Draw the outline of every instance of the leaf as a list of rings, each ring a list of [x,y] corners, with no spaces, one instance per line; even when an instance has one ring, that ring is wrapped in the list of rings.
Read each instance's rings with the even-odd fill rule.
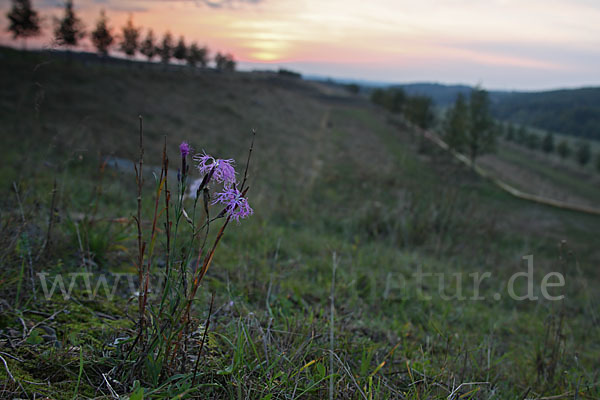
[[[129,398],[129,400],[143,400],[144,396],[144,390],[142,386],[141,388],[139,381],[135,381],[134,385],[134,389]]]
[[[233,371],[233,365],[230,365],[225,369],[217,371],[217,374],[220,375],[228,375],[232,373]]]
[[[34,345],[37,345],[43,343],[44,339],[39,335],[39,331],[36,329],[32,332],[31,332],[30,336],[27,338],[26,343]]]
[[[326,374],[325,365],[324,367],[323,363],[317,363],[316,366],[317,370],[319,374],[319,379],[323,379],[323,378]]]

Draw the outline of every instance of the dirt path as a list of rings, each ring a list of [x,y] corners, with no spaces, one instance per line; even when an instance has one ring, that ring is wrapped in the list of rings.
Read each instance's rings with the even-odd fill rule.
[[[316,180],[320,174],[324,164],[322,157],[322,152],[325,151],[324,146],[325,135],[326,135],[328,128],[331,111],[331,107],[327,107],[321,117],[318,130],[316,134],[315,147],[316,147],[313,152],[314,156],[308,173],[308,177],[306,186],[309,190],[313,188]]]
[[[493,176],[512,185],[517,189],[540,196],[571,204],[592,207],[596,205],[593,200],[579,195],[534,171],[515,164],[494,155],[486,155],[480,159],[477,164],[489,171]]]
[[[567,209],[590,214],[600,215],[600,209],[594,205],[571,203],[572,199],[568,200],[561,200],[536,194],[529,193],[521,190],[506,182],[489,170],[484,169],[480,166],[476,164],[472,165],[471,161],[468,157],[449,148],[448,144],[443,141],[438,135],[430,131],[424,131],[423,133],[426,138],[443,149],[451,152],[455,158],[473,169],[476,173],[485,178],[489,179],[495,184],[502,189],[515,197],[559,208]]]

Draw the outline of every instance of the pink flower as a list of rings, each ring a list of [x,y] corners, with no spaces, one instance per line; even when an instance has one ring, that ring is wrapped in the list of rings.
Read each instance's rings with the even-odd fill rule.
[[[180,144],[180,146],[179,147],[182,158],[185,158],[190,152],[190,147],[188,143],[184,141]]]
[[[227,188],[236,183],[234,164],[234,160],[230,159],[217,159],[205,153],[195,156],[194,159],[198,164],[198,168],[201,174],[207,175],[213,168],[214,170],[212,177],[218,182],[223,183]]]
[[[238,222],[243,219],[253,214],[253,210],[249,205],[247,200],[235,186],[230,187],[225,187],[223,191],[216,194],[216,196],[212,203],[213,205],[219,203],[224,204],[226,214]]]

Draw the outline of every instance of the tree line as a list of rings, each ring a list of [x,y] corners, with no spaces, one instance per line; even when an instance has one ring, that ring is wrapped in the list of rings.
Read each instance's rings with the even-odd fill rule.
[[[114,33],[106,13],[102,10],[96,22],[94,30],[89,33],[89,37],[98,54],[104,57],[108,56],[111,50],[117,49],[131,59],[139,54],[145,57],[149,62],[157,58],[166,65],[173,59],[184,62],[193,67],[206,67],[210,61],[209,50],[206,46],[199,46],[195,41],[188,45],[182,35],[176,42],[172,34],[168,30],[160,39],[156,37],[152,29],[148,29],[144,38],[142,38],[142,28],[134,25],[131,15],[119,34]],[[7,15],[9,22],[8,30],[12,35],[14,40],[21,39],[25,41],[29,38],[38,36],[42,34],[41,23],[42,19],[32,5],[30,0],[12,0],[12,6]],[[56,44],[69,50],[75,47],[88,35],[83,22],[75,13],[73,0],[66,0],[62,18],[54,18],[53,38]],[[220,70],[234,70],[237,65],[232,54],[217,52],[214,58],[215,67]]]
[[[563,160],[573,158],[577,163],[583,167],[592,162],[592,150],[589,141],[580,140],[574,145],[564,138],[557,142],[555,136],[552,132],[546,132],[543,137],[536,133],[531,131],[522,125],[518,127],[511,123],[505,122],[502,126],[502,135],[505,140],[520,145],[524,146],[532,150],[537,150],[547,154],[556,154]],[[595,167],[600,173],[600,151],[595,156]]]

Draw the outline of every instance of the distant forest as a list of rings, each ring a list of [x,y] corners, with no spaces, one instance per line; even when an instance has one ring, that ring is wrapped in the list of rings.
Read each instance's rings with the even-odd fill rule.
[[[492,94],[492,113],[497,118],[535,127],[546,130],[591,139],[600,140],[600,88],[584,88],[577,89],[524,93],[505,93],[497,92]]]
[[[441,108],[445,108],[454,104],[459,94],[468,97],[473,89],[471,86],[463,85],[447,85],[436,83],[411,83],[407,84],[397,85],[394,87],[403,89],[407,95],[418,95],[431,97],[436,105]],[[490,92],[491,95],[494,92]]]
[[[570,89],[536,92],[520,92],[490,91],[491,113],[496,119],[533,127],[553,132],[591,139],[600,140],[600,87],[589,87],[591,88]],[[403,89],[407,94],[428,96],[432,98],[435,105],[443,109],[452,105],[460,93],[467,97],[473,88],[463,85],[445,85],[434,83],[416,83],[395,86]]]

